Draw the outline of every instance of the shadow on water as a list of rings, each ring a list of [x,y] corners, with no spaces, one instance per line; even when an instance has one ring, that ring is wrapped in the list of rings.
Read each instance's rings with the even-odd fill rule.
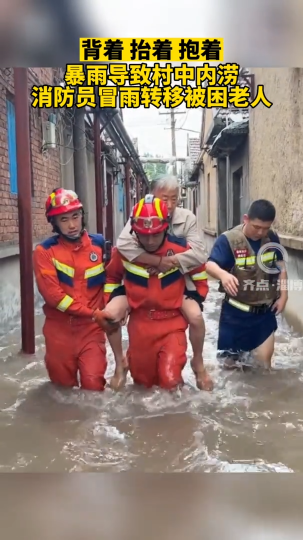
[[[0,341],[0,471],[39,472],[87,471],[208,472],[303,472],[301,453],[303,438],[302,356],[303,340],[291,332],[284,321],[280,322],[277,340],[274,371],[270,374],[254,369],[247,372],[222,372],[216,360],[216,342],[220,299],[211,284],[211,291],[205,309],[206,329],[205,360],[215,381],[214,393],[199,392],[195,387],[194,377],[188,364],[184,370],[185,386],[181,392],[171,394],[155,389],[148,391],[134,387],[130,378],[123,392],[116,394],[107,388],[103,394],[86,392],[77,389],[69,390],[58,389],[48,382],[43,362],[44,344],[41,334],[42,318],[37,317],[37,354],[29,361],[18,354],[19,335],[15,332]],[[113,372],[113,358],[109,351],[108,378]],[[127,346],[127,335],[124,331],[124,345]]]

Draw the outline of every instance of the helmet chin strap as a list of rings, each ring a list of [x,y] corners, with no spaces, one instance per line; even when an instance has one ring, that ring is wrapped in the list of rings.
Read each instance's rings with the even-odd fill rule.
[[[55,226],[54,228],[55,232],[68,241],[73,243],[78,241],[83,235],[85,231],[83,228],[77,236],[70,236],[62,233],[62,232],[58,226]]]
[[[80,239],[84,232],[84,230],[83,230],[76,236],[72,236],[64,235],[62,232],[61,234],[64,238],[70,242],[75,242]]]

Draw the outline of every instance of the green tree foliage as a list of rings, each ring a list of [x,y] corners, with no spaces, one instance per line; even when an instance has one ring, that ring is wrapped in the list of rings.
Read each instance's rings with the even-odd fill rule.
[[[166,173],[166,163],[144,163],[144,169],[148,178],[150,182],[155,179],[159,176],[167,174]],[[158,157],[160,158],[161,156],[149,154],[150,153],[145,153],[144,156],[145,157],[157,158]]]

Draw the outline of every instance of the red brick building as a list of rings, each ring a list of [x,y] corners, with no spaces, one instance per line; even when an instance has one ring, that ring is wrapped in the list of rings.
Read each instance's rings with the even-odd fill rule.
[[[38,110],[31,107],[32,98],[30,94],[33,85],[47,84],[51,85],[55,84],[56,68],[33,68],[28,70],[29,86],[30,131],[31,145],[32,183],[32,209],[33,231],[33,242],[43,238],[49,234],[50,230],[44,215],[44,206],[47,195],[56,187],[60,185],[61,181],[59,149],[50,149],[46,153],[42,151],[42,121],[46,121],[52,110]],[[18,244],[17,178],[16,143],[13,68],[2,68],[0,72],[0,248],[9,245]]]
[[[33,248],[40,241],[51,234],[51,228],[45,217],[45,201],[51,191],[61,185],[69,189],[76,189],[85,203],[88,231],[95,232],[97,225],[97,206],[95,184],[96,180],[94,138],[94,120],[88,112],[83,117],[83,128],[78,129],[78,139],[80,130],[85,132],[87,171],[84,176],[79,174],[80,166],[75,172],[75,148],[84,150],[84,146],[77,146],[75,111],[70,111],[43,109],[35,109],[30,106],[33,100],[31,93],[33,85],[43,85],[58,86],[62,81],[62,70],[58,68],[28,68],[28,100],[29,114],[32,180],[32,207]],[[20,315],[20,268],[18,222],[18,199],[14,75],[13,68],[2,68],[0,72],[0,321],[0,337],[11,325],[15,325]],[[113,241],[121,231],[127,218],[125,194],[131,192],[132,182],[126,171],[125,163],[130,160],[131,169],[143,180],[144,172],[134,148],[130,150],[132,143],[120,118],[103,111],[101,118],[102,130],[109,120],[114,124],[112,143],[110,147],[104,144],[104,136],[102,132],[103,152],[100,156],[101,160],[100,181],[104,191],[103,222],[104,234]],[[54,148],[43,146],[43,135],[46,131],[44,123],[48,120],[52,123],[55,118],[48,118],[54,111],[56,122],[56,143]],[[35,302],[37,309],[41,307],[41,298],[34,283]],[[133,197],[130,204],[134,202]]]

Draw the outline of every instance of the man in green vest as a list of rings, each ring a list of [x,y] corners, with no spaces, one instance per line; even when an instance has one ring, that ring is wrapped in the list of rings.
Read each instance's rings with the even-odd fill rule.
[[[206,267],[206,272],[220,282],[219,291],[224,293],[219,324],[218,349],[219,355],[223,360],[224,368],[231,369],[243,365],[243,357],[248,356],[242,353],[251,353],[266,369],[271,369],[271,362],[274,351],[274,338],[277,327],[276,316],[283,311],[288,300],[285,252],[276,233],[271,228],[276,215],[275,208],[272,203],[266,200],[261,199],[253,202],[250,207],[248,213],[244,215],[243,223],[225,232],[218,237],[211,251]]]

